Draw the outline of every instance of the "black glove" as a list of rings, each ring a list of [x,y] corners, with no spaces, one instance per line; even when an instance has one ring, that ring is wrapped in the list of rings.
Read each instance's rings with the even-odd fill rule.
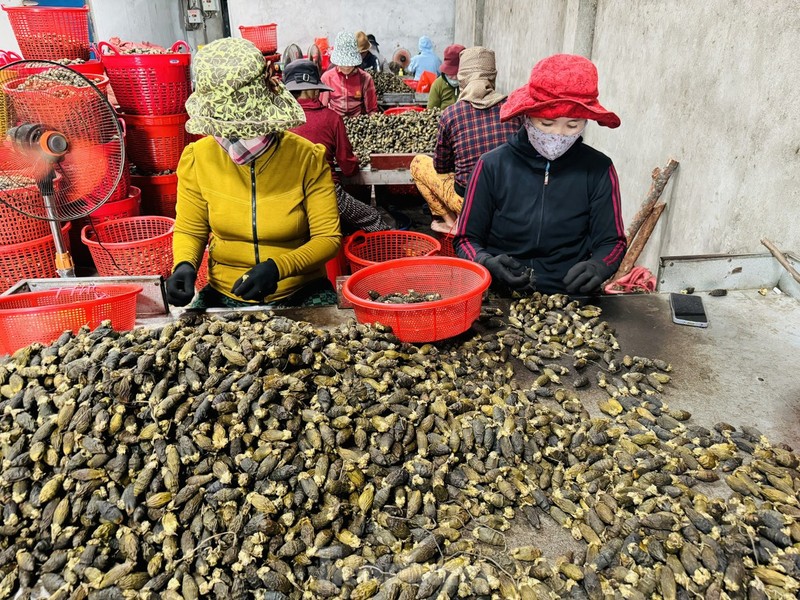
[[[607,269],[599,261],[588,260],[576,263],[567,273],[563,280],[567,293],[573,293],[577,292],[584,293],[588,293],[596,291],[599,289],[605,278],[603,274]]]
[[[268,259],[267,261],[257,264],[251,269],[236,281],[232,289],[232,293],[245,300],[253,301],[260,300],[272,294],[276,291],[279,278],[279,272],[276,264],[272,259]]]
[[[485,254],[477,261],[489,270],[492,277],[493,282],[502,284],[513,290],[517,290],[532,286],[535,280],[533,276],[533,271],[512,257],[505,254],[494,256]]]
[[[185,306],[192,300],[195,294],[195,289],[194,287],[197,275],[196,269],[188,262],[181,262],[175,269],[166,282],[167,297],[169,304],[176,306]]]

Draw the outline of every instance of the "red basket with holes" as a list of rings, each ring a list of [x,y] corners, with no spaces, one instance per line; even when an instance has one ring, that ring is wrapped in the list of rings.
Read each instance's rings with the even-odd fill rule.
[[[107,221],[94,226],[84,226],[81,235],[82,242],[89,248],[99,276],[150,275],[160,275],[167,278],[171,273],[173,260],[172,243],[174,220],[169,218],[156,216],[143,216]]]
[[[383,114],[388,115],[396,115],[401,114],[407,112],[422,112],[426,110],[425,106],[416,105],[401,105],[395,107],[387,108]]]
[[[102,285],[53,289],[44,291],[14,294],[0,298],[0,354],[10,353],[36,342],[49,344],[67,330],[76,331],[85,324],[94,329],[108,319],[115,330],[122,331],[130,330],[135,326],[137,297],[143,288],[133,285]]]
[[[132,175],[132,184],[142,189],[142,214],[163,216],[171,218],[176,218],[177,187],[178,183],[177,174],[173,174],[147,176],[143,175]]]
[[[183,150],[188,143],[188,135],[185,129],[185,124],[189,117],[186,113],[171,115],[123,115],[127,132],[126,147],[128,151],[130,161],[141,171],[147,173],[155,173],[163,171],[171,171],[176,169]]]
[[[441,245],[441,250],[439,254],[442,256],[444,256],[459,258],[454,248],[453,243],[455,236],[451,233],[447,234],[438,232],[437,231],[436,236],[439,241]]]
[[[352,303],[356,318],[361,323],[379,323],[390,326],[397,337],[404,342],[433,342],[455,336],[469,329],[480,314],[483,293],[488,289],[492,278],[486,268],[474,262],[451,257],[432,256],[393,260],[369,266],[355,273],[346,280],[343,289],[343,296]],[[408,304],[386,304],[370,300],[369,291],[384,295],[396,292],[407,293],[411,289],[423,294],[439,293],[441,300]]]
[[[14,244],[0,246],[0,292],[7,290],[19,281],[24,279],[53,278],[58,276],[55,264],[55,243],[51,234],[30,241]],[[70,222],[62,226],[62,236],[68,250],[69,246],[69,238]]]
[[[392,230],[370,233],[358,232],[346,238],[344,245],[345,255],[348,261],[352,273],[373,264],[401,258],[431,256],[439,253],[441,249],[440,243],[433,237],[425,234],[409,231]]]
[[[195,285],[196,290],[200,290],[207,285],[208,281],[208,268],[209,252],[207,247],[202,258],[201,263],[197,271],[197,275]]]
[[[2,6],[3,10],[7,12],[10,23],[23,56],[26,60],[55,60],[64,58],[90,60],[90,51],[88,15],[88,6],[70,8],[58,7],[32,7],[24,6],[18,7]]]
[[[75,220],[75,225],[70,234],[70,240],[72,247],[72,254],[76,264],[80,266],[92,267],[94,263],[89,249],[82,243],[81,236],[83,228],[91,223],[96,225],[107,221],[141,216],[141,192],[136,186],[131,186],[127,197],[115,200],[109,200],[85,217]]]
[[[110,80],[117,102],[125,113],[143,115],[172,115],[185,111],[184,104],[191,93],[190,55],[188,44],[184,41],[178,41],[170,48],[170,52],[161,54],[123,54],[114,46],[102,41],[98,45],[100,57]]]
[[[3,88],[9,98],[13,115],[17,122],[45,123],[71,137],[99,143],[110,141],[101,139],[101,133],[106,129],[103,125],[103,118],[106,108],[104,99],[95,92],[90,86],[80,87],[56,84],[43,91],[19,89],[25,82],[28,77],[22,76],[5,84]],[[101,75],[88,75],[86,76],[103,94],[107,90],[108,78]]]
[[[277,23],[275,23],[253,26],[239,26],[239,28],[242,38],[250,41],[263,53],[273,53],[278,49],[277,36]]]
[[[10,207],[4,202],[0,202],[0,245],[18,244],[35,240],[48,236],[50,232],[50,227],[47,221],[30,217]],[[44,201],[36,183],[32,183],[15,188],[8,188],[5,193],[15,196],[15,205],[20,207],[41,205]]]

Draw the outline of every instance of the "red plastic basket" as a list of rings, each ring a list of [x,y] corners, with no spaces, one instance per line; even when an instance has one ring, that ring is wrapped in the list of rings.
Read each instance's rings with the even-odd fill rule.
[[[119,199],[107,201],[87,216],[79,220],[80,228],[91,222],[96,225],[107,221],[140,216],[141,208],[141,190],[134,186],[130,186],[127,197]]]
[[[8,17],[22,54],[26,60],[54,60],[63,58],[88,60],[90,56],[88,17],[88,7],[67,8],[59,7],[14,7],[2,6],[3,10],[8,13]]]
[[[208,266],[209,252],[207,247],[202,258],[201,263],[197,271],[197,275],[195,283],[195,287],[198,291],[207,285],[208,281]]]
[[[83,63],[77,64],[70,64],[65,66],[71,69],[86,76],[93,75],[101,75],[106,76],[105,68],[100,60],[90,60]]]
[[[401,258],[429,256],[437,254],[441,251],[441,244],[433,237],[425,234],[409,231],[391,230],[371,233],[358,232],[346,238],[344,245],[345,253],[352,273],[373,264]]]
[[[121,54],[116,47],[106,42],[100,42],[98,46],[101,58],[113,88],[116,99],[123,111],[129,114],[148,115],[172,115],[185,111],[184,105],[191,92],[191,82],[189,45],[184,41],[177,41],[170,49],[170,53],[160,54]],[[103,53],[106,49],[110,53]]]
[[[120,331],[130,330],[135,326],[137,297],[143,288],[133,285],[102,285],[81,287],[52,289],[44,291],[15,294],[0,298],[0,353],[12,353],[35,342],[49,344],[67,330],[76,331],[85,324],[94,330],[103,320],[110,319],[113,328]]]
[[[442,256],[444,256],[459,258],[454,248],[453,243],[455,236],[452,234],[446,234],[437,232],[436,236],[439,241],[441,245],[441,250],[439,254]]]
[[[370,266],[359,271],[347,279],[343,288],[343,296],[352,303],[356,318],[361,323],[379,323],[390,326],[397,337],[403,342],[432,342],[455,336],[469,329],[480,314],[483,293],[488,289],[491,279],[488,270],[475,262],[449,257],[433,256],[393,260]],[[380,295],[395,292],[407,293],[411,289],[421,293],[440,293],[442,300],[412,304],[386,304],[375,302],[369,299],[368,291],[377,291]]]
[[[127,148],[130,160],[140,171],[147,173],[155,173],[168,170],[172,171],[176,169],[183,150],[188,143],[188,135],[185,129],[185,124],[188,119],[188,114],[183,113],[172,115],[123,115],[127,131]]]
[[[70,233],[73,259],[79,266],[93,267],[94,265],[90,251],[83,243],[81,239],[82,229],[91,223],[97,225],[107,221],[140,216],[141,212],[141,192],[137,187],[131,186],[127,197],[113,201],[109,200],[93,211],[87,216],[75,221],[75,226]]]
[[[30,217],[15,210],[3,202],[0,202],[0,245],[18,244],[35,240],[50,235],[50,227],[47,221]],[[11,192],[17,200],[15,205],[22,207],[41,205],[44,201],[36,183],[27,186],[18,188]]]
[[[239,26],[239,28],[242,38],[250,41],[263,53],[272,53],[276,51],[278,47],[277,38],[277,23],[268,24],[253,26]]]
[[[142,189],[142,210],[144,214],[163,216],[171,218],[176,218],[177,187],[178,183],[177,175],[173,174],[148,176],[138,175],[132,175],[132,184]]]
[[[170,276],[173,260],[172,243],[174,220],[166,217],[146,216],[106,221],[93,227],[85,226],[82,231],[81,238],[90,251],[99,275],[104,276],[139,275],[159,275],[166,277]]]
[[[10,100],[11,110],[17,122],[43,123],[64,133],[69,138],[83,139],[93,142],[108,142],[101,139],[102,132],[106,130],[102,123],[105,112],[104,100],[90,87],[61,86],[57,85],[49,89],[47,93],[16,89],[27,80],[24,75],[5,84],[4,89]],[[106,93],[109,78],[101,75],[86,75],[102,93]],[[59,97],[61,90],[67,95]]]
[[[0,246],[0,292],[6,290],[22,279],[51,278],[58,276],[55,265],[55,245],[52,235],[49,234],[31,241],[8,245]],[[62,236],[67,246],[69,246],[69,238],[70,222],[62,226]]]
[[[411,111],[416,112],[422,112],[427,109],[423,106],[417,105],[402,105],[394,107],[388,108],[384,111],[384,115],[395,115],[400,114]]]

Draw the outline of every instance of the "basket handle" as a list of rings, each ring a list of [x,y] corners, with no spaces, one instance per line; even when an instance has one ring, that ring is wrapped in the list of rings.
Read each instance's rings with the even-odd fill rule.
[[[120,55],[120,52],[118,48],[107,42],[101,40],[97,46],[99,53],[100,60],[102,60],[103,50],[108,49],[112,51],[106,54]]]
[[[355,232],[346,238],[345,243],[345,250],[348,251],[355,245],[364,244],[366,241],[366,235],[363,229]]]
[[[125,139],[127,134],[127,132],[126,123],[124,119],[120,117],[118,120],[120,124],[122,131],[123,139]]]
[[[187,42],[182,40],[178,40],[170,48],[170,53],[190,53],[191,49]],[[183,51],[179,50],[183,47]]]
[[[95,237],[94,233],[94,227],[92,223],[89,223],[82,228],[81,233],[81,239],[84,243],[89,242],[93,242]]]
[[[0,61],[6,61],[2,64],[6,64],[8,63],[22,60],[22,57],[14,51],[0,51],[3,54],[0,54]]]

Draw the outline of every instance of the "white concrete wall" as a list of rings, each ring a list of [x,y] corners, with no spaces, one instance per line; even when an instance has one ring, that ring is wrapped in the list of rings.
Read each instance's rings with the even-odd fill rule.
[[[229,11],[232,36],[239,37],[239,25],[247,26],[277,22],[278,51],[282,52],[291,43],[297,43],[305,52],[316,37],[328,37],[332,46],[337,32],[345,30],[354,32],[361,30],[375,35],[383,55],[388,61],[396,48],[403,47],[416,54],[419,36],[427,35],[434,41],[435,51],[441,58],[445,47],[453,42],[455,15],[455,0],[407,0],[400,2],[389,0],[324,0],[229,0]]]
[[[508,93],[526,81],[533,64],[542,57],[561,51],[564,41],[567,2],[548,0],[485,0],[483,45],[495,51],[497,67],[497,89],[504,93]]]
[[[594,127],[589,141],[613,157],[619,167],[626,219],[632,217],[647,189],[650,170],[672,156],[681,163],[658,236],[644,257],[652,270],[658,255],[713,253],[763,252],[759,239],[765,235],[785,249],[800,251],[800,104],[793,99],[797,97],[797,47],[800,36],[800,2],[793,0],[754,3],[713,0],[688,4],[681,0],[628,0],[624,3],[602,0],[598,3],[597,22],[592,56],[600,69],[602,101],[619,113],[623,124],[616,132]]]
[[[766,235],[786,250],[800,251],[800,105],[797,101],[797,45],[800,38],[800,0],[748,3],[741,0],[706,0],[700,3],[683,0],[485,0],[483,43],[497,52],[499,90],[507,92],[525,83],[533,63],[551,54],[564,51],[590,55],[600,74],[600,102],[620,115],[623,126],[613,131],[591,124],[586,133],[587,142],[612,157],[620,174],[625,222],[632,218],[650,186],[650,171],[673,157],[682,164],[664,195],[669,204],[640,263],[656,272],[659,256],[710,253],[764,252],[759,239]],[[467,30],[472,23],[458,11],[455,31]]]

